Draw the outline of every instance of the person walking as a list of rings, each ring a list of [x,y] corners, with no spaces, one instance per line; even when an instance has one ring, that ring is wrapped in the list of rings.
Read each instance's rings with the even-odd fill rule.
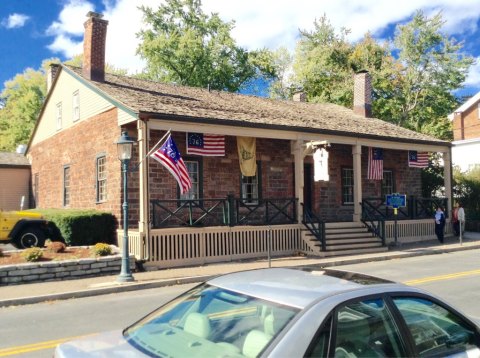
[[[459,228],[458,235],[459,235],[465,231],[465,222],[466,218],[465,217],[465,212],[462,203],[458,203],[457,218],[459,224]]]
[[[437,207],[437,209],[435,215],[435,233],[439,241],[439,242],[443,244],[444,240],[444,235],[445,219],[445,215],[442,209],[442,207]]]

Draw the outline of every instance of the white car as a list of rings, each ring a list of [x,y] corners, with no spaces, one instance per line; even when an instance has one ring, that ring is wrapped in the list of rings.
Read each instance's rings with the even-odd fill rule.
[[[86,337],[59,345],[55,352],[55,358],[98,357],[279,357],[336,357],[340,358],[371,357],[480,357],[480,330],[471,320],[441,300],[419,289],[357,273],[333,270],[271,268],[233,273],[212,279],[188,291],[125,329]]]

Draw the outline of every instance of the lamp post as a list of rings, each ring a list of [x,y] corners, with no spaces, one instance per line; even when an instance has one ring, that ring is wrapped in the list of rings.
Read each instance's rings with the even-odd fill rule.
[[[130,269],[128,235],[128,196],[127,175],[129,163],[132,157],[132,152],[134,140],[130,137],[126,131],[124,130],[116,143],[117,145],[118,159],[122,162],[123,182],[123,187],[124,199],[122,207],[123,209],[123,244],[122,251],[121,270],[120,274],[117,278],[117,282],[130,282],[134,280],[133,276]]]

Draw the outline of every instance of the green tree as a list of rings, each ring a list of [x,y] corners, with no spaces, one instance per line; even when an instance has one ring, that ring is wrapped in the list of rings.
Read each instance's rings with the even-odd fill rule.
[[[480,167],[476,167],[466,172],[462,172],[456,167],[453,171],[454,196],[456,200],[462,203],[465,209],[467,220],[480,220],[480,202],[478,199],[480,196]]]
[[[201,0],[168,0],[155,11],[149,7],[144,6],[140,8],[143,12],[146,28],[138,33],[141,43],[137,50],[138,54],[147,61],[144,77],[154,80],[166,82],[175,82],[179,84],[220,90],[237,91],[248,81],[259,76],[274,77],[274,68],[271,64],[271,55],[267,49],[249,52],[236,45],[235,41],[230,34],[235,22],[223,22],[215,12],[208,16],[201,10]]]
[[[353,83],[351,75],[352,71],[349,65],[349,58],[353,51],[353,46],[347,41],[348,29],[342,28],[338,35],[328,19],[324,14],[319,20],[315,20],[313,31],[300,30],[300,39],[296,46],[295,57],[293,67],[295,84],[304,90],[309,101],[314,102],[329,102],[351,107],[352,101],[352,93]]]
[[[3,90],[0,95],[1,101],[3,106],[0,110],[0,151],[13,151],[19,143],[28,143],[31,132],[33,130],[36,120],[44,101],[46,94],[46,70],[51,62],[56,60],[50,59],[43,61],[41,69],[35,70],[28,68],[21,74],[17,74],[14,78],[6,82]]]
[[[422,12],[418,11],[409,23],[397,27],[394,43],[398,51],[398,66],[396,95],[389,100],[388,116],[392,122],[411,129],[449,140],[451,136],[450,124],[446,117],[458,106],[458,102],[453,93],[454,90],[461,88],[470,67],[474,62],[474,58],[461,54],[462,44],[442,33],[441,28],[445,23],[440,12],[429,19]],[[377,108],[378,117],[387,119],[381,108]]]

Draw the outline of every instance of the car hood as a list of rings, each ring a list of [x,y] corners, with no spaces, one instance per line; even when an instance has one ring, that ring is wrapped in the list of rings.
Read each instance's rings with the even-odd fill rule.
[[[129,344],[127,342],[124,338],[121,330],[114,331],[90,335],[68,342],[58,345],[55,350],[54,358],[78,358],[82,357],[86,358],[91,357],[101,358],[118,357],[149,357],[142,353]]]

